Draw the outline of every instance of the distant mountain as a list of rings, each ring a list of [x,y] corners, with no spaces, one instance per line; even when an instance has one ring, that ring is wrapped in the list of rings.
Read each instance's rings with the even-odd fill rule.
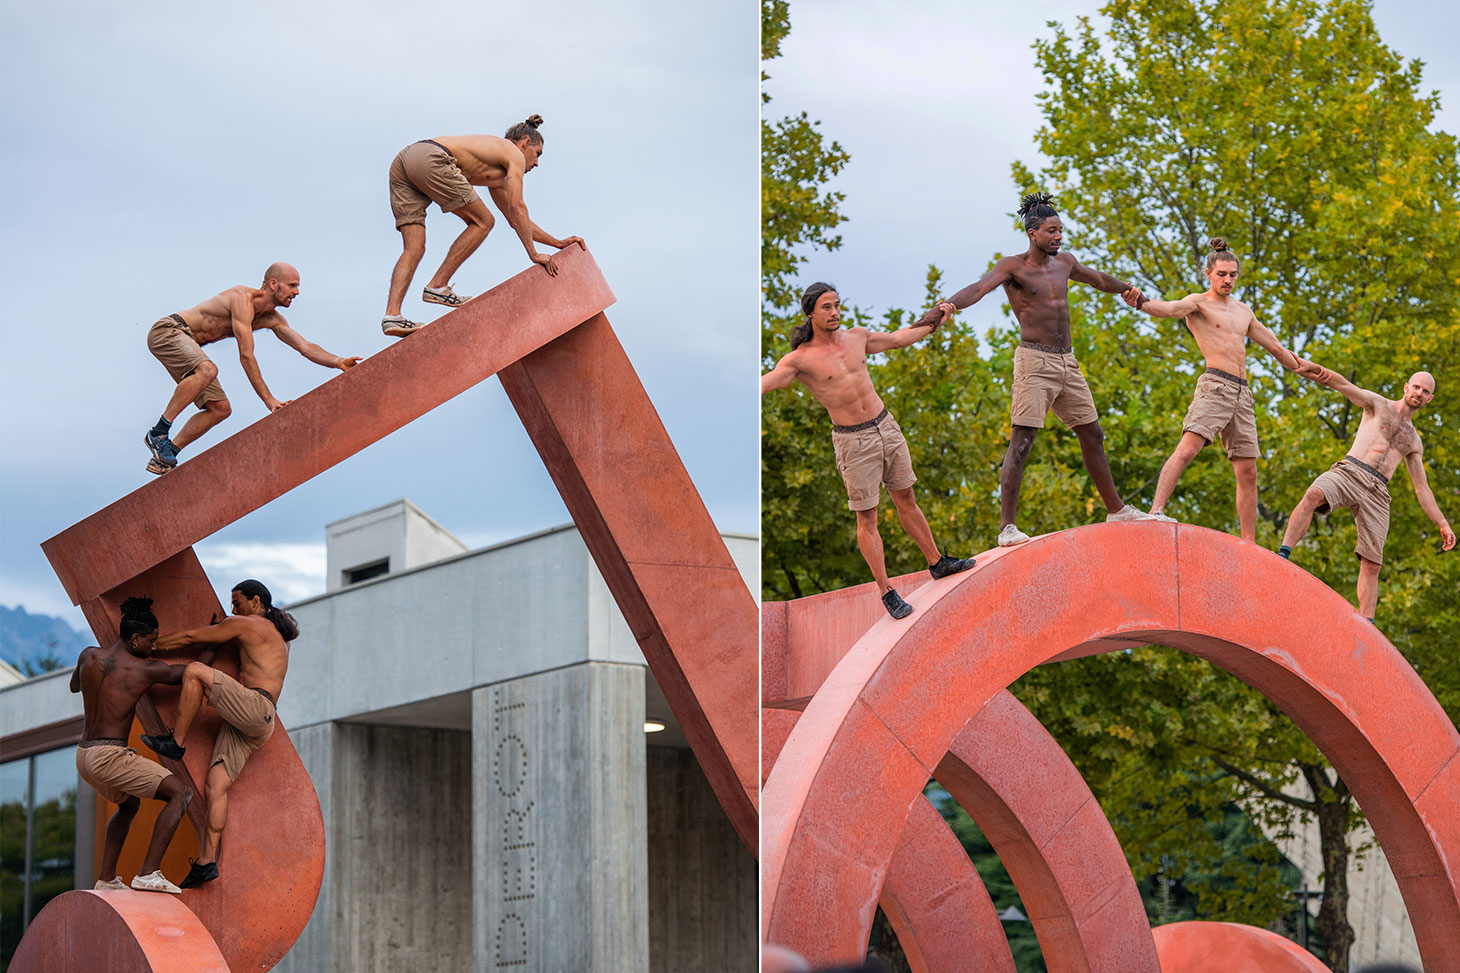
[[[93,643],[91,635],[79,633],[61,618],[42,614],[31,614],[20,606],[12,608],[0,604],[0,658],[20,668],[26,660],[37,666],[41,660],[49,656],[57,658],[62,666],[72,665],[81,649]]]

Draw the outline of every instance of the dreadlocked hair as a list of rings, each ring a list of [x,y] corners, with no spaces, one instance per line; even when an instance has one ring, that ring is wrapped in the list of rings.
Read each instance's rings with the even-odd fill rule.
[[[1022,219],[1026,231],[1035,229],[1041,225],[1046,218],[1059,215],[1053,205],[1054,201],[1052,194],[1045,192],[1036,192],[1023,196],[1017,212]]]
[[[131,597],[122,602],[119,634],[125,640],[134,635],[148,635],[157,631],[159,627],[158,621],[151,609],[153,599],[146,597]]]
[[[1229,248],[1224,238],[1218,237],[1209,241],[1210,250],[1205,259],[1205,270],[1209,272],[1213,269],[1217,262],[1224,260],[1229,260],[1240,265],[1238,258]]]

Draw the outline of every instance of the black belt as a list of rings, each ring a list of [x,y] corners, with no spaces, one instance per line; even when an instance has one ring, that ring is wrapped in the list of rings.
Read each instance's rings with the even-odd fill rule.
[[[251,691],[260,694],[270,701],[271,705],[276,705],[276,702],[274,698],[269,692],[264,689],[256,687],[251,687]]]
[[[889,415],[889,411],[885,406],[882,411],[873,419],[861,423],[850,425],[833,425],[833,431],[839,433],[849,433],[861,431],[875,427]]]
[[[1350,455],[1345,455],[1344,460],[1361,468],[1387,485],[1390,480],[1380,470]]]
[[[1232,374],[1212,367],[1207,367],[1204,373],[1213,375],[1234,383],[1245,386],[1248,385],[1248,381],[1244,378]]]
[[[1072,346],[1057,346],[1040,343],[1025,339],[1021,339],[1020,345],[1024,347],[1045,352],[1057,354],[1068,354],[1072,352]]]
[[[129,743],[126,739],[112,738],[95,738],[97,739],[85,740],[78,743],[78,748],[85,749],[100,746],[117,746],[128,747]]]
[[[174,313],[167,316],[175,321],[184,329],[191,331],[187,323],[179,314]]]
[[[452,154],[450,149],[438,142],[432,139],[423,139],[425,140],[420,140],[415,144],[432,144],[444,150],[449,154]]]

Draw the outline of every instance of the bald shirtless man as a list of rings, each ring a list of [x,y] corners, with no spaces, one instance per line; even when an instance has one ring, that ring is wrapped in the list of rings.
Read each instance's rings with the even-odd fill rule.
[[[1157,318],[1183,318],[1205,360],[1205,371],[1197,380],[1193,399],[1184,420],[1182,438],[1161,470],[1150,513],[1161,521],[1173,521],[1163,511],[1183,471],[1205,446],[1220,438],[1234,472],[1236,483],[1236,506],[1242,539],[1255,544],[1257,501],[1256,460],[1259,454],[1254,404],[1246,376],[1246,342],[1249,337],[1289,370],[1297,370],[1297,356],[1282,346],[1269,329],[1257,321],[1250,308],[1231,297],[1241,264],[1222,238],[1213,238],[1204,265],[1210,289],[1175,301],[1159,301],[1133,295],[1126,298],[1129,304]]]
[[[141,740],[161,756],[182,760],[186,748],[177,742],[185,739],[205,696],[222,720],[206,775],[207,825],[202,850],[180,887],[187,889],[219,877],[217,861],[221,837],[227,821],[227,794],[249,757],[272,736],[276,706],[288,666],[289,642],[298,636],[298,627],[290,614],[272,606],[271,594],[263,584],[251,579],[239,583],[231,592],[232,616],[207,627],[167,634],[156,640],[157,652],[171,651],[194,645],[206,646],[197,659],[186,666],[174,730],[159,736],[144,735]],[[240,661],[238,679],[210,666],[219,645],[237,639]]]
[[[103,853],[95,886],[96,890],[124,890],[129,886],[116,875],[117,862],[142,798],[167,802],[154,823],[151,840],[139,871],[130,885],[132,889],[180,894],[181,889],[166,879],[160,871],[161,860],[193,795],[192,787],[160,765],[139,755],[127,745],[138,699],[153,685],[178,685],[183,679],[183,667],[149,660],[159,629],[150,598],[134,597],[122,602],[119,639],[108,648],[88,647],[82,651],[70,681],[70,692],[82,694],[84,713],[83,737],[76,751],[77,772],[102,798],[118,806],[107,826]]]
[[[1436,381],[1427,371],[1416,372],[1404,386],[1402,397],[1396,401],[1357,386],[1339,374],[1304,359],[1299,359],[1299,373],[1339,392],[1363,411],[1354,442],[1346,456],[1314,481],[1291,514],[1278,553],[1285,558],[1308,531],[1314,514],[1324,515],[1341,507],[1352,507],[1357,534],[1356,555],[1359,560],[1357,594],[1360,610],[1372,623],[1376,612],[1379,574],[1389,523],[1390,496],[1387,484],[1401,461],[1405,462],[1416,497],[1427,516],[1439,527],[1444,552],[1454,548],[1457,538],[1437,504],[1424,470],[1422,444],[1410,418],[1433,399]]]
[[[1002,547],[1025,543],[1031,538],[1016,526],[1017,507],[1025,466],[1036,435],[1051,411],[1076,434],[1087,470],[1107,509],[1107,522],[1150,520],[1146,513],[1124,503],[1116,489],[1103,446],[1104,439],[1093,398],[1072,348],[1068,292],[1070,281],[1087,284],[1107,293],[1141,295],[1132,285],[1081,265],[1069,251],[1061,251],[1063,226],[1049,193],[1025,195],[1018,210],[1030,245],[1025,253],[1001,259],[978,281],[958,291],[915,322],[918,326],[972,305],[998,287],[1002,287],[1020,327],[1021,341],[1015,351],[1011,409],[1012,437],[1001,469],[1001,529],[996,543]]]
[[[148,349],[165,367],[177,385],[157,424],[143,438],[152,455],[146,470],[161,475],[176,466],[180,450],[231,414],[231,405],[217,380],[218,368],[202,350],[202,346],[232,337],[237,342],[240,361],[248,380],[271,413],[293,401],[276,399],[265,383],[254,353],[254,332],[272,330],[279,339],[315,364],[347,371],[362,359],[336,356],[304,338],[288,324],[276,308],[289,306],[300,290],[300,275],[294,267],[281,262],[270,265],[259,288],[238,284],[185,311],[162,318],[150,328],[147,339]],[[190,401],[202,410],[191,417],[176,437],[168,437],[173,422]]]
[[[877,518],[881,487],[885,484],[903,528],[923,552],[934,580],[972,568],[976,562],[940,553],[911,487],[916,480],[904,436],[872,385],[865,361],[867,355],[906,347],[929,335],[947,316],[938,314],[936,323],[903,328],[895,332],[873,332],[861,326],[842,330],[839,297],[833,286],[818,281],[804,292],[801,304],[807,320],[791,333],[792,350],[761,378],[761,393],[786,388],[799,379],[831,416],[836,462],[849,494],[848,507],[856,513],[858,546],[876,581],[886,609],[894,619],[904,618],[914,610],[889,583]]]
[[[414,143],[399,152],[389,169],[390,200],[396,226],[402,235],[403,252],[393,270],[382,330],[387,336],[406,336],[424,325],[407,319],[401,313],[403,300],[425,251],[425,213],[433,201],[445,212],[456,214],[467,226],[450,247],[438,271],[425,286],[422,300],[455,308],[472,298],[454,293],[449,278],[485,239],[496,221],[472,187],[484,186],[524,246],[531,261],[543,267],[550,276],[558,274],[554,259],[537,251],[534,243],[542,243],[560,250],[575,243],[587,249],[580,237],[555,238],[530,220],[523,198],[522,177],[537,166],[543,153],[543,139],[537,130],[544,120],[536,114],[508,129],[503,138],[486,135],[443,136]]]

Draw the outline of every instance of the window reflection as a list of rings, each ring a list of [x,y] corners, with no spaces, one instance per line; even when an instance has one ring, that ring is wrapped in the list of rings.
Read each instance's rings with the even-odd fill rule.
[[[75,871],[77,778],[74,747],[63,748],[0,764],[0,964],[8,965],[29,922],[53,897],[73,888]]]

